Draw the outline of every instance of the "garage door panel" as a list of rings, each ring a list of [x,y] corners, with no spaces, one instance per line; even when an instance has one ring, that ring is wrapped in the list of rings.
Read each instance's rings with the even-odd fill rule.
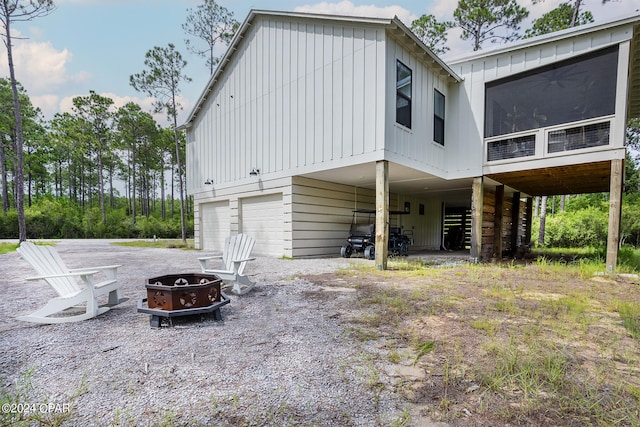
[[[257,240],[253,252],[255,255],[282,256],[284,252],[284,214],[282,194],[271,195],[247,198],[241,200],[241,218],[242,216],[241,228],[242,232],[251,235]]]
[[[222,251],[224,246],[224,240],[230,233],[230,210],[228,200],[221,202],[205,203],[200,206],[201,216],[201,245],[202,249],[213,251]]]

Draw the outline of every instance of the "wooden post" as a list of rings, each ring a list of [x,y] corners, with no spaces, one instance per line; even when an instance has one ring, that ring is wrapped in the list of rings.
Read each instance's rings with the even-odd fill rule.
[[[483,204],[483,177],[475,177],[472,185],[471,224],[471,251],[470,255],[473,262],[477,262],[481,261],[482,239]]]
[[[500,185],[496,187],[495,196],[495,204],[494,227],[493,259],[498,262],[500,262],[502,258],[503,246],[503,224],[504,202],[504,185]]]
[[[609,213],[608,234],[606,264],[606,268],[607,272],[613,274],[616,269],[620,236],[621,209],[622,199],[623,172],[624,170],[624,160],[621,159],[611,160],[610,195],[610,206]]]
[[[523,240],[524,245],[530,245],[531,241],[532,224],[533,218],[533,198],[529,197],[528,196],[526,204],[526,217],[524,237],[524,242]]]
[[[376,218],[375,241],[375,259],[376,267],[380,270],[387,270],[389,230],[389,168],[388,161],[378,161],[376,164]]]
[[[518,247],[519,239],[520,221],[519,223],[520,215],[520,192],[514,192],[512,199],[512,212],[511,219],[512,223],[511,232],[511,254],[515,254]]]

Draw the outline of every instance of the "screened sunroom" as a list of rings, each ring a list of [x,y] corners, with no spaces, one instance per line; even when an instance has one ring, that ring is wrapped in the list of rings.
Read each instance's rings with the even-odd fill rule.
[[[504,236],[510,228],[519,229],[517,220],[506,203],[521,201],[528,212],[523,224],[531,224],[531,197],[599,192],[610,192],[609,234],[607,264],[608,269],[615,268],[620,229],[621,195],[624,181],[625,135],[627,120],[640,114],[640,27],[635,16],[612,23],[588,25],[522,41],[512,46],[472,56],[454,63],[452,67],[464,80],[464,94],[469,101],[472,117],[462,115],[461,121],[475,123],[462,137],[466,139],[480,137],[482,145],[482,176],[475,179],[473,195],[474,228],[472,242],[472,258],[500,257],[504,243]],[[517,242],[527,244],[531,236],[525,232]]]
[[[487,163],[520,158],[541,158],[575,150],[582,150],[610,145],[610,132],[615,113],[618,60],[618,45],[490,82],[486,86],[484,132]]]

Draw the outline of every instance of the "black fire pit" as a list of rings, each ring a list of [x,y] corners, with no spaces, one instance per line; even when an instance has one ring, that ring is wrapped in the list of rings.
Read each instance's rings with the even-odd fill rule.
[[[148,279],[146,286],[148,296],[139,300],[137,308],[140,313],[151,314],[150,323],[151,327],[156,328],[160,327],[162,318],[168,318],[170,325],[174,317],[212,314],[215,320],[223,320],[219,308],[230,302],[229,298],[221,292],[222,281],[218,276],[210,274],[188,274],[166,275]]]

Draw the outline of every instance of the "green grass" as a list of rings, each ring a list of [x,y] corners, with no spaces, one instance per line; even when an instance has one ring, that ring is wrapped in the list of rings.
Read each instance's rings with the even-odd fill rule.
[[[568,379],[569,360],[560,349],[554,347],[551,343],[536,341],[527,346],[522,346],[513,336],[507,344],[495,343],[488,348],[488,352],[492,357],[495,364],[482,372],[480,377],[483,384],[490,389],[499,392],[503,390],[515,390],[521,394],[522,398],[521,405],[531,408],[533,407],[540,408],[544,405],[544,400],[540,396],[550,394],[556,394],[561,391]]]
[[[634,338],[640,338],[640,304],[636,303],[629,302],[623,301],[619,301],[616,306],[616,310],[619,314],[623,322],[623,326],[629,331]]]
[[[412,365],[416,365],[420,358],[425,355],[432,352],[434,350],[435,346],[435,341],[426,341],[416,346],[416,350],[417,352],[413,362]]]
[[[556,261],[560,264],[580,264],[587,273],[594,270],[604,271],[604,265],[606,257],[606,247],[594,248],[595,247],[578,248],[544,248],[536,248],[531,252],[534,257],[550,261]],[[635,273],[640,272],[640,248],[635,248],[627,246],[622,246],[618,253],[618,264],[616,270],[620,273]]]
[[[12,243],[2,242],[4,243],[0,243],[0,254],[4,254],[14,252],[20,244],[16,243]]]
[[[360,266],[337,272],[345,285],[356,289],[356,298],[349,328],[351,337],[363,342],[374,340],[385,343],[381,360],[386,363],[415,365],[429,373],[423,384],[413,379],[399,379],[396,391],[436,421],[455,422],[468,411],[481,422],[491,420],[491,425],[621,425],[640,426],[640,381],[635,373],[640,365],[640,285],[632,279],[603,275],[604,263],[597,259],[540,257],[527,263],[473,264],[435,268],[405,260],[390,263],[391,271],[377,271],[373,266]]]
[[[4,243],[0,243],[0,255],[13,252],[19,247],[19,243],[12,243],[2,242]],[[55,243],[49,242],[34,242],[35,244],[40,245],[50,245],[55,246]]]
[[[118,242],[112,243],[117,246],[134,247],[157,248],[177,248],[187,250],[194,250],[194,239],[187,239],[186,244],[180,239],[163,239],[161,240],[139,240],[123,242]],[[4,254],[14,252],[20,244],[16,243],[12,243],[2,242],[0,245],[0,254]],[[36,243],[39,244],[51,244],[49,243]]]

